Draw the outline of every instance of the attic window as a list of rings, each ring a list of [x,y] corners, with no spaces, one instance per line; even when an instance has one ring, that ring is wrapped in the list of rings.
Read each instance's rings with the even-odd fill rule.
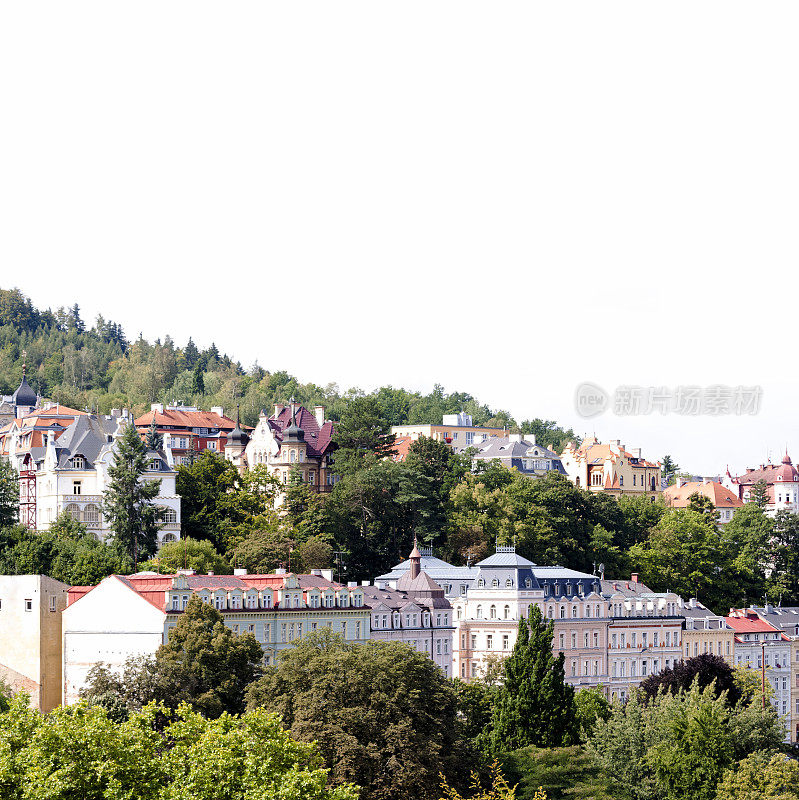
[[[71,468],[76,469],[85,469],[85,458],[81,455],[76,455],[69,460],[69,464]]]

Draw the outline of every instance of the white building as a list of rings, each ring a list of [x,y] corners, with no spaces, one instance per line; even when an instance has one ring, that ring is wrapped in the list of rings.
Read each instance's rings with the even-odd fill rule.
[[[791,640],[787,634],[779,630],[760,616],[755,608],[734,610],[725,618],[725,622],[735,631],[735,665],[755,670],[761,673],[765,665],[765,675],[773,690],[772,703],[784,725],[786,741],[790,741],[792,720],[791,699]]]
[[[30,517],[38,531],[47,529],[64,510],[81,522],[100,539],[107,539],[113,532],[100,511],[104,493],[110,484],[108,471],[113,462],[116,440],[130,421],[126,416],[95,415],[83,414],[75,417],[57,439],[54,431],[46,432],[42,447],[31,447],[18,456],[12,446],[11,456],[20,472],[31,474],[35,485]],[[160,491],[154,502],[165,510],[163,522],[159,535],[159,543],[180,539],[180,499],[176,491],[176,475],[163,452],[149,451],[148,456],[148,469],[142,480],[160,480]],[[21,503],[31,495],[24,477],[21,483]]]

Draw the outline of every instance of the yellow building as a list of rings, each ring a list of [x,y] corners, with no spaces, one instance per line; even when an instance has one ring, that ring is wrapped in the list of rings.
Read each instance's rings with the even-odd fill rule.
[[[735,663],[735,632],[726,622],[724,618],[715,614],[693,597],[683,604],[680,612],[685,618],[685,629],[683,633],[683,654],[685,659],[708,653],[722,657],[733,667]]]
[[[655,499],[661,495],[661,471],[659,462],[650,462],[642,457],[640,447],[629,450],[618,440],[612,440],[607,444],[602,443],[594,437],[588,437],[579,446],[574,442],[569,442],[561,455],[562,464],[569,477],[576,486],[595,492],[605,492],[618,498],[622,495],[644,495]]]
[[[454,452],[464,452],[467,448],[478,445],[493,437],[503,437],[507,435],[507,430],[503,428],[487,428],[473,425],[472,416],[463,412],[457,414],[443,415],[442,424],[420,424],[392,426],[391,431],[398,439],[407,438],[413,441],[423,436],[447,443]]]

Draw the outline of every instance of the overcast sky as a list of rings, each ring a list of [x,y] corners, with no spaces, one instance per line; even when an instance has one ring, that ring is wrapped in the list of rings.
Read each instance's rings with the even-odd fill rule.
[[[794,2],[419,2],[103,2],[5,3],[0,9],[0,286],[18,286],[40,307],[79,303],[88,321],[99,312],[123,324],[126,333],[216,345],[244,363],[288,370],[302,380],[372,389],[385,383],[429,392],[436,381],[522,418],[540,416],[642,449],[652,459],[669,452],[684,468],[707,474],[759,464],[787,447],[799,461],[796,403],[797,221],[799,217],[798,5]],[[612,393],[617,386],[762,386],[760,413],[741,416],[615,416],[612,409],[588,421],[575,412],[575,388],[587,380]]]

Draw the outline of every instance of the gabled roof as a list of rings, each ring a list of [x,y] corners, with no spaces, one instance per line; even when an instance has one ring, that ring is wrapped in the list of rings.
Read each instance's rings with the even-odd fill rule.
[[[236,426],[235,421],[226,416],[221,416],[211,411],[189,411],[165,408],[163,412],[152,410],[137,418],[134,423],[138,429],[150,427],[155,419],[156,427],[163,426],[169,426],[191,428],[197,427],[202,428],[217,428],[225,432],[230,431]]]
[[[318,423],[316,417],[303,406],[295,405],[295,419],[297,427],[303,431],[308,455],[319,458],[325,455],[331,447],[334,424],[330,421],[325,421],[321,427]],[[284,431],[291,425],[292,419],[291,406],[284,406],[277,416],[269,417],[267,421],[277,442],[282,443]]]
[[[526,567],[536,567],[534,563],[517,554],[514,549],[499,547],[495,553],[482,561],[478,562],[477,566],[481,568],[488,567],[509,567],[513,568]]]

